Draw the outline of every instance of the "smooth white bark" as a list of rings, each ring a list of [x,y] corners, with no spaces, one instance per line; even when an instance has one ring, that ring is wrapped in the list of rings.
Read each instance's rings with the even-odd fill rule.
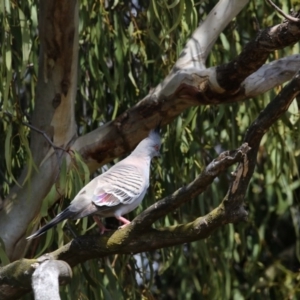
[[[249,0],[220,0],[216,5],[211,11],[207,17],[194,32],[191,37],[187,43],[175,65],[175,69],[185,69],[193,67],[201,69],[205,68],[205,62],[212,48],[220,34],[225,28],[232,20],[249,2]]]
[[[261,94],[275,87],[284,83],[292,78],[300,68],[300,55],[296,54],[283,58],[279,59],[268,64],[263,65],[262,67],[245,79],[242,85],[245,89],[245,95],[247,98],[256,96]]]
[[[32,286],[35,300],[60,300],[59,289],[59,278],[63,276],[65,278],[70,278],[72,275],[72,271],[70,267],[66,262],[57,260],[46,260],[39,265],[34,272],[32,276]]]

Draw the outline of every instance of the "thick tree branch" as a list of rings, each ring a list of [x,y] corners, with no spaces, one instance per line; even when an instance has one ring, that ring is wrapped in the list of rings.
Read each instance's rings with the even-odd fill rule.
[[[66,262],[63,261],[51,260],[49,256],[45,255],[37,259],[23,259],[14,262],[4,267],[0,268],[0,299],[5,300],[11,299],[14,300],[31,291],[31,280],[32,282],[34,291],[39,293],[41,281],[46,280],[49,284],[49,276],[56,274],[56,278],[51,278],[56,280],[58,285],[58,278],[60,284],[65,284],[72,277],[72,271]],[[48,285],[48,288],[43,288],[50,296],[49,287],[54,288]],[[50,274],[45,272],[50,267]],[[53,298],[39,298],[42,299],[55,299]]]
[[[103,257],[114,254],[131,254],[158,249],[169,246],[181,244],[206,238],[215,230],[221,226],[228,223],[244,220],[247,215],[246,211],[242,210],[237,214],[239,218],[232,218],[232,212],[228,210],[222,204],[204,217],[200,217],[188,224],[158,229],[148,228],[147,230],[137,231],[134,237],[124,238],[124,236],[129,236],[126,232],[130,232],[130,225],[120,230],[101,236],[97,235],[83,236],[76,238],[66,245],[57,250],[42,257],[41,260],[44,261],[46,257],[52,260],[61,260],[67,262],[72,268],[80,263],[90,259]],[[2,300],[15,299],[29,291],[31,276],[35,267],[39,265],[39,260],[31,260],[23,259],[0,269],[0,296]],[[16,278],[9,278],[15,274],[15,269],[18,269],[20,275]],[[11,284],[7,286],[6,282]],[[10,296],[7,295],[10,291]]]
[[[214,89],[218,89],[216,81],[216,69],[212,68],[201,70],[193,68],[176,72],[173,76],[169,77],[169,81],[165,82],[159,86],[157,90],[143,99],[138,104],[119,116],[114,122],[108,123],[84,136],[78,138],[71,149],[78,151],[83,156],[91,171],[92,172],[104,164],[116,157],[123,155],[130,150],[134,148],[139,141],[147,135],[149,130],[155,127],[158,121],[161,120],[163,125],[171,122],[181,113],[186,109],[195,105],[231,103],[238,102],[261,94],[291,79],[300,67],[300,55],[294,55],[289,57],[283,58],[263,66],[244,80],[235,94],[228,93],[221,89],[218,93],[212,92],[211,85]],[[299,29],[297,34],[300,34]]]
[[[7,300],[12,300],[17,299],[23,295],[31,291],[30,283],[32,274],[34,271],[32,264],[38,260],[21,259],[10,264],[4,267],[0,267],[0,299]]]
[[[129,235],[134,225],[131,224],[106,236],[93,235],[87,236],[82,236],[75,239],[63,247],[49,254],[52,259],[58,259],[66,261],[70,266],[74,266],[81,262],[94,258],[98,258],[113,254],[133,254],[153,250],[185,243],[207,238],[214,231],[222,225],[241,221],[247,219],[247,212],[242,208],[234,214],[221,203],[219,206],[206,215],[198,218],[191,223],[162,228],[158,229],[148,228],[144,230],[136,230],[134,236]],[[124,238],[124,236],[129,238]]]
[[[243,97],[250,98],[260,95],[273,88],[284,83],[285,82],[292,79],[296,73],[300,68],[300,54],[285,57],[264,65],[254,73],[249,76],[245,80],[241,85],[241,90],[238,94],[233,96],[233,101],[236,102],[239,98]]]
[[[241,83],[250,75],[260,68],[264,64],[270,53],[278,49],[282,49],[288,45],[292,45],[299,41],[300,37],[300,23],[297,23],[289,21],[284,23],[267,28],[258,32],[256,38],[248,43],[237,57],[228,63],[217,67],[217,82],[224,90],[233,94],[238,92]]]

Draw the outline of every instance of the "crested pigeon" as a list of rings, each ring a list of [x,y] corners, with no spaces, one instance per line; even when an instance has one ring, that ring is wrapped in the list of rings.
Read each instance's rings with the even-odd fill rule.
[[[113,166],[106,172],[96,177],[80,190],[68,207],[47,224],[31,235],[27,239],[35,238],[41,235],[54,226],[66,219],[77,219],[92,215],[98,225],[101,234],[108,230],[104,226],[98,217],[109,217],[113,216],[124,224],[122,228],[131,222],[122,216],[132,211],[140,204],[144,197],[149,186],[150,168],[151,159],[156,156],[159,156],[159,150],[161,145],[161,141],[159,133],[159,128],[151,131],[147,137],[141,141],[130,155]]]

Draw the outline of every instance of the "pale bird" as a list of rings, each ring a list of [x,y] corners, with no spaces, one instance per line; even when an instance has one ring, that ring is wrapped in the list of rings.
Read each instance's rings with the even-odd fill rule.
[[[131,222],[122,216],[137,208],[143,199],[149,186],[150,168],[151,159],[156,156],[159,156],[159,150],[161,145],[161,141],[159,133],[159,127],[149,133],[148,137],[141,141],[130,155],[113,166],[109,170],[95,178],[80,190],[68,207],[47,224],[26,239],[36,238],[54,226],[66,219],[78,219],[92,215],[99,227],[101,235],[107,230],[98,217],[109,217],[113,216],[124,224],[122,228]]]

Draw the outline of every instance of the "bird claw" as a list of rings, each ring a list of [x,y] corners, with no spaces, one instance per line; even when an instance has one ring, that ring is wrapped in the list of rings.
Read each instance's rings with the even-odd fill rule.
[[[105,233],[106,232],[112,231],[112,230],[107,228],[103,226],[102,228],[99,228],[99,231],[101,235]]]
[[[105,233],[107,231],[111,231],[111,229],[107,229],[103,224],[100,219],[96,216],[93,216],[94,221],[97,223],[99,230],[99,231],[101,235]]]

